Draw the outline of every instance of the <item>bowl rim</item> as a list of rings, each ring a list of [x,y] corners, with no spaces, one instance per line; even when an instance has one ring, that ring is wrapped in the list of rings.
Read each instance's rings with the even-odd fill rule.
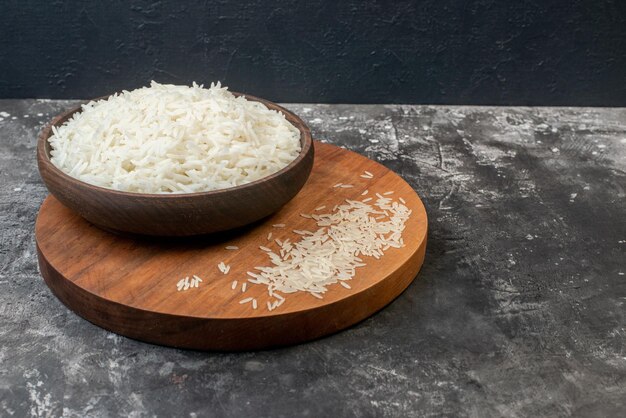
[[[243,97],[249,100],[260,102],[270,109],[281,112],[286,117],[287,121],[296,127],[300,133],[301,150],[297,157],[281,170],[251,182],[231,187],[206,191],[187,193],[140,193],[118,190],[91,184],[71,176],[60,169],[51,162],[49,153],[50,145],[48,140],[52,133],[52,126],[58,126],[59,122],[78,112],[82,111],[82,106],[90,102],[108,99],[111,95],[98,97],[82,103],[53,117],[42,129],[38,135],[37,150],[38,161],[57,176],[61,177],[64,181],[68,181],[79,187],[85,187],[98,192],[107,193],[126,197],[150,199],[158,198],[173,199],[184,197],[204,197],[217,196],[251,188],[281,176],[300,164],[308,155],[313,147],[312,135],[308,126],[298,115],[271,101],[251,95],[237,92],[230,92],[237,97]]]

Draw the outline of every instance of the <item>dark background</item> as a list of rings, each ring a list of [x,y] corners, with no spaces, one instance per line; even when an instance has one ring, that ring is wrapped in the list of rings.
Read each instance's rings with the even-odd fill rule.
[[[626,1],[472,0],[377,1],[214,1],[87,1],[0,1],[0,98],[46,97],[51,98],[89,98],[146,85],[151,79],[179,84],[220,80],[232,89],[283,102],[409,103],[626,106]]]

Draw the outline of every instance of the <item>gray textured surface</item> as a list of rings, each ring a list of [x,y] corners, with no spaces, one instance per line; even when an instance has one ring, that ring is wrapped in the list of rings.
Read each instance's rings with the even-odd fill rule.
[[[180,84],[220,80],[233,89],[284,102],[353,103],[409,103],[626,106],[626,3],[622,0],[569,0],[565,1],[421,0],[388,1],[372,0],[284,0],[90,1],[64,0],[32,1],[0,0],[0,97],[92,98],[145,85],[152,79]]]
[[[39,179],[35,162],[35,136],[44,121],[70,105],[71,101],[0,101],[0,129],[0,416],[259,416],[263,417],[324,416],[477,416],[623,416],[626,412],[626,144],[626,109],[477,108],[459,107],[288,105],[309,122],[316,137],[340,144],[379,161],[401,174],[422,195],[431,219],[427,259],[417,281],[385,310],[345,332],[303,345],[271,351],[237,354],[190,352],[149,345],[110,334],[75,316],[54,298],[37,273],[32,224],[46,191]]]

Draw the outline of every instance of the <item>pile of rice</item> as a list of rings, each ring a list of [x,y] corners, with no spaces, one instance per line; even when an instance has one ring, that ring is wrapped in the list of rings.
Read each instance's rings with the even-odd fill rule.
[[[194,83],[191,87],[159,84],[153,81],[150,87],[115,94],[107,99],[87,104],[60,128],[53,128],[53,134],[49,139],[53,164],[69,175],[85,182],[106,188],[139,193],[189,193],[227,188],[255,181],[282,169],[295,159],[301,151],[300,132],[286,120],[282,113],[269,109],[260,103],[236,97],[218,82],[207,89]]]
[[[275,240],[279,247],[279,252],[267,251],[272,266],[254,267],[258,272],[248,272],[249,282],[267,286],[269,296],[276,299],[272,302],[268,302],[268,309],[273,310],[285,301],[283,294],[298,292],[306,292],[318,298],[327,292],[329,285],[340,283],[343,287],[350,288],[347,282],[355,276],[357,268],[366,265],[362,257],[372,257],[379,259],[388,249],[405,247],[402,233],[412,212],[406,205],[378,193],[374,204],[367,204],[373,198],[368,198],[361,201],[347,199],[345,203],[337,206],[333,213],[305,215],[316,222],[318,229],[314,231],[293,230],[303,238],[295,242]]]

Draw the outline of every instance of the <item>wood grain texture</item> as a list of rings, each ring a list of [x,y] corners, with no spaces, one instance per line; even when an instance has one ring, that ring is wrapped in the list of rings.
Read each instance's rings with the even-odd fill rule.
[[[54,118],[40,133],[37,146],[37,160],[40,174],[50,193],[66,206],[72,209],[94,224],[108,230],[126,233],[156,236],[186,236],[213,233],[240,227],[259,220],[277,211],[300,191],[310,174],[314,157],[314,149],[309,128],[298,116],[276,104],[253,96],[243,95],[249,100],[259,101],[269,108],[283,113],[288,121],[299,129],[302,150],[299,156],[285,168],[271,175],[250,183],[235,187],[207,192],[180,194],[154,194],[130,193],[94,186],[67,175],[51,163],[49,138],[52,133],[52,126],[60,126],[82,108],[77,107]]]
[[[36,238],[40,270],[47,284],[61,301],[81,316],[106,329],[136,339],[170,346],[209,350],[249,350],[292,344],[320,337],[345,328],[370,316],[396,298],[414,279],[422,264],[426,247],[427,217],[422,201],[406,182],[385,167],[357,154],[337,147],[315,142],[316,158],[312,173],[302,191],[281,210],[262,222],[229,234],[188,238],[132,238],[108,233],[90,224],[51,196],[43,202],[36,224]],[[267,291],[265,286],[248,284],[248,290],[243,294],[239,287],[254,266],[269,265],[269,259],[258,245],[276,248],[275,244],[267,241],[267,235],[272,231],[273,238],[298,240],[292,229],[316,229],[315,221],[299,216],[323,205],[329,210],[346,199],[359,199],[366,188],[371,194],[394,191],[393,198],[402,197],[413,212],[403,233],[405,248],[389,249],[380,260],[365,256],[367,265],[358,269],[349,289],[333,284],[321,300],[304,293],[290,294],[283,305],[272,311],[266,309]],[[179,279],[196,274],[204,280],[200,287],[180,292],[175,287]],[[240,300],[251,295],[259,301],[256,311],[248,304],[239,304]],[[225,276],[216,267],[222,261],[231,266],[231,271]],[[358,177],[366,169],[375,176],[370,180]],[[338,182],[353,184],[354,188],[332,188]],[[226,245],[239,246],[239,251],[225,250]],[[235,291],[231,289],[233,279],[240,283]],[[287,224],[286,229],[272,226],[281,223]]]

